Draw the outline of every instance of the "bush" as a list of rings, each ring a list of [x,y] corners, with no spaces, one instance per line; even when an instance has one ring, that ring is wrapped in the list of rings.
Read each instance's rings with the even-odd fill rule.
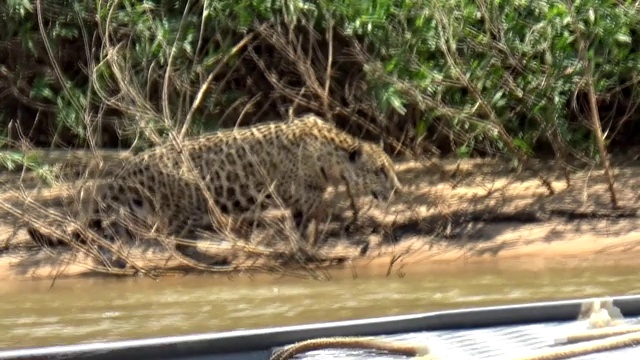
[[[432,152],[462,156],[501,154],[519,158],[552,154],[563,157],[595,158],[597,151],[589,101],[597,104],[607,145],[616,150],[639,141],[634,113],[639,100],[638,85],[640,13],[633,2],[587,0],[571,2],[547,1],[431,1],[417,0],[368,2],[345,0],[305,1],[283,0],[121,1],[9,0],[1,9],[0,42],[0,119],[3,147],[46,146],[148,147],[171,136],[180,137],[228,126],[251,123],[311,111],[330,118],[353,134],[372,139],[383,139],[390,151],[404,150],[414,154]],[[592,87],[596,98],[587,96]]]

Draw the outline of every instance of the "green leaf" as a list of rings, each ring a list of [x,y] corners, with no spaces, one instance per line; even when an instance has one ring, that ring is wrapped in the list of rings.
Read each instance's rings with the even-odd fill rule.
[[[617,33],[614,37],[615,40],[621,43],[630,44],[632,40],[630,36],[625,34]]]

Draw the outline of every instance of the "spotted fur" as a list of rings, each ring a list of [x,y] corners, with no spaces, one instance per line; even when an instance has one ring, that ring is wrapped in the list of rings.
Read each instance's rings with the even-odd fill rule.
[[[300,229],[303,233],[311,222],[319,223],[327,217],[326,206],[322,204],[325,192],[330,186],[347,185],[350,191],[370,195],[381,201],[387,201],[400,186],[391,160],[379,146],[353,137],[315,115],[307,115],[288,122],[273,122],[232,129],[226,129],[183,141],[179,150],[171,143],[151,149],[129,159],[124,167],[112,176],[105,179],[91,192],[91,199],[83,210],[85,221],[90,228],[110,241],[130,235],[130,226],[122,220],[124,214],[143,226],[154,227],[172,235],[189,236],[197,229],[212,228],[211,212],[217,210],[223,219],[241,219],[252,218],[266,209],[275,205],[276,200],[290,210]],[[29,229],[32,238],[42,243],[53,242],[34,229]],[[213,199],[216,208],[210,208],[208,199]],[[177,246],[178,250],[186,254],[184,247]]]

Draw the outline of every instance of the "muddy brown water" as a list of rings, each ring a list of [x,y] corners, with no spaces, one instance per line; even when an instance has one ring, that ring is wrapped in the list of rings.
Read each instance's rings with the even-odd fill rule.
[[[578,266],[516,270],[494,265],[431,268],[421,271],[397,272],[388,277],[361,273],[354,277],[352,272],[333,272],[331,281],[323,281],[268,277],[248,278],[217,276],[193,276],[178,278],[164,278],[158,281],[141,278],[133,279],[58,279],[51,288],[51,281],[28,281],[4,283],[0,290],[0,347],[9,348],[176,335],[213,331],[267,327],[404,314],[460,308],[584,297],[640,293],[637,280],[637,267],[604,265],[600,266],[591,263]]]

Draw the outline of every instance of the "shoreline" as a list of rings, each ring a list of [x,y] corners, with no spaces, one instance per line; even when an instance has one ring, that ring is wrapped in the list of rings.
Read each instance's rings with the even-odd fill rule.
[[[392,273],[465,266],[498,266],[533,269],[549,267],[608,263],[635,266],[640,255],[640,216],[635,213],[618,216],[611,212],[606,184],[601,170],[584,170],[573,173],[568,187],[563,176],[549,171],[543,174],[556,192],[552,195],[535,174],[513,173],[505,164],[492,160],[475,160],[461,162],[443,161],[439,164],[451,177],[447,178],[423,163],[405,162],[397,165],[398,177],[408,191],[401,198],[382,209],[370,209],[365,216],[385,230],[376,234],[333,238],[323,251],[323,255],[340,256],[348,259],[344,264],[321,268],[328,272],[352,271],[383,275]],[[55,254],[47,257],[39,250],[17,252],[10,249],[0,256],[0,279],[15,281],[93,276],[83,265],[66,263],[63,250],[53,249]],[[633,208],[637,203],[635,189],[640,188],[640,166],[620,166],[615,169],[617,196],[622,207]],[[0,241],[20,247],[30,243],[24,230],[17,230],[8,216],[4,224],[0,223]],[[39,192],[37,202],[56,202],[64,191],[63,187]],[[20,206],[18,192],[5,192],[1,198],[4,203]],[[365,240],[371,245],[364,256],[359,255],[361,240]],[[567,217],[552,209],[570,210]],[[349,213],[348,203],[344,202],[340,211]],[[581,216],[569,216],[571,212],[579,212]],[[112,275],[97,273],[98,278]],[[368,207],[365,199],[361,208]],[[194,271],[199,276],[203,271]]]
[[[529,244],[523,244],[515,241],[506,248],[494,254],[491,250],[497,247],[504,247],[504,243],[498,239],[470,247],[462,248],[445,244],[440,246],[416,245],[418,241],[397,246],[378,249],[375,254],[352,259],[341,265],[330,266],[321,270],[336,276],[348,272],[363,275],[381,277],[432,271],[458,271],[461,267],[466,268],[488,267],[509,270],[525,270],[532,271],[553,268],[611,266],[640,267],[637,260],[640,256],[640,230],[624,236],[595,239],[590,235],[552,242],[539,241]],[[0,280],[7,281],[53,280],[57,278],[114,278],[113,275],[94,272],[81,265],[75,264],[65,264],[49,265],[42,261],[40,265],[32,266],[28,271],[20,262],[33,255],[27,253],[19,255],[0,255]],[[168,277],[207,276],[207,272],[193,271],[182,274],[164,275]],[[277,277],[282,275],[259,272],[251,276],[259,277]],[[217,273],[209,273],[213,275],[241,275],[239,271]]]

